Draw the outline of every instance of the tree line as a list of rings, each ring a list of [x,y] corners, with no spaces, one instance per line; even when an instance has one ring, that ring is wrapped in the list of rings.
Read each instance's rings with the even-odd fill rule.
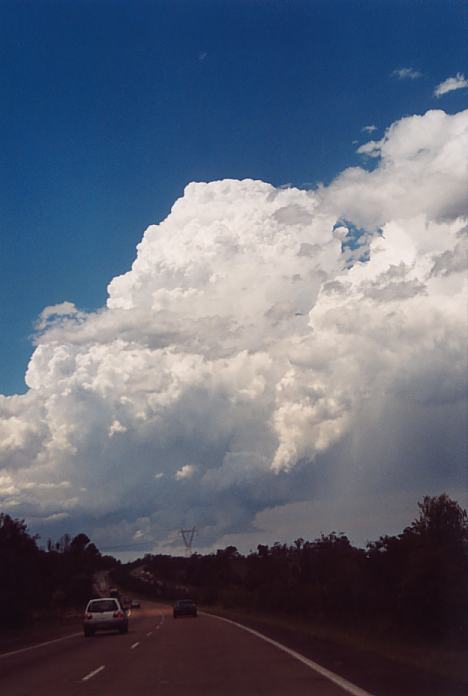
[[[468,642],[468,521],[466,511],[446,494],[425,498],[419,503],[419,515],[400,535],[383,537],[364,548],[354,547],[345,534],[334,532],[311,541],[299,538],[290,544],[258,545],[256,550],[243,556],[233,545],[205,555],[195,553],[190,558],[150,554],[131,563],[122,564],[109,556],[103,556],[85,534],[65,535],[55,544],[50,539],[45,549],[38,547],[37,537],[29,534],[25,522],[0,513],[0,616],[2,625],[19,626],[38,611],[62,611],[70,607],[82,608],[94,592],[93,579],[98,570],[109,568],[113,583],[127,590],[163,600],[170,600],[189,595],[201,604],[222,606],[226,608],[298,615],[312,622],[349,628],[364,627],[378,633]]]
[[[71,608],[82,608],[93,593],[93,584],[95,572],[99,569],[111,567],[117,563],[113,558],[101,555],[96,547],[85,534],[81,533],[72,538],[66,534],[54,544],[50,539],[45,550],[38,546],[38,536],[29,534],[24,520],[14,519],[7,514],[0,513],[0,627],[16,627],[26,624],[36,612],[46,611],[59,614]]]
[[[289,544],[258,545],[257,550],[243,556],[233,545],[208,555],[193,554],[190,558],[148,554],[142,561],[150,581],[133,576],[132,569],[143,566],[141,560],[114,570],[120,583],[135,591],[150,591],[154,597],[175,598],[188,594],[204,605],[217,604],[229,609],[243,609],[266,612],[295,614],[320,624],[369,629],[376,634],[426,638],[437,640],[468,641],[468,524],[466,511],[446,494],[434,497],[425,497],[419,504],[419,516],[397,536],[383,536],[363,549],[354,547],[346,535],[334,532],[311,541],[300,538]]]

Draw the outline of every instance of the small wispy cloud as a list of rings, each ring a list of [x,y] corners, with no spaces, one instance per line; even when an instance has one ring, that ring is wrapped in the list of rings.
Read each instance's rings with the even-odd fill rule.
[[[176,480],[182,480],[190,478],[193,474],[195,470],[195,466],[191,464],[187,464],[177,471],[175,476]]]
[[[468,81],[462,73],[457,73],[454,77],[450,77],[445,80],[436,86],[434,93],[435,97],[439,97],[449,92],[465,88],[468,88]]]
[[[68,481],[62,481],[57,483],[49,482],[43,482],[39,483],[35,482],[29,482],[22,484],[21,488],[24,490],[54,490],[66,488],[70,488],[72,484]]]
[[[198,53],[198,60],[201,62],[203,62],[206,58],[208,54],[206,51],[205,51]]]
[[[57,512],[59,513],[54,513],[44,518],[45,523],[46,522],[50,522],[61,521],[70,517],[70,514],[65,512]]]
[[[361,130],[364,132],[371,133],[377,130],[377,126],[373,124],[372,124],[364,126]]]
[[[356,151],[358,154],[365,155],[369,157],[379,157],[381,153],[381,146],[384,140],[378,141],[373,140],[360,146]]]
[[[108,433],[108,437],[112,437],[117,433],[125,433],[128,429],[117,420],[114,420],[109,428]]]
[[[391,76],[396,78],[400,80],[414,80],[422,77],[423,75],[421,72],[411,67],[404,67],[402,68],[396,69],[392,71]]]

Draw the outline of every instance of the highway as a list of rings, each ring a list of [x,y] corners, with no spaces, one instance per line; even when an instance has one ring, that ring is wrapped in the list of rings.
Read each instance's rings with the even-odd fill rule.
[[[201,615],[197,618],[172,619],[172,610],[166,606],[145,601],[143,608],[132,611],[128,634],[100,633],[87,639],[80,633],[31,649],[24,649],[0,656],[0,693],[10,696],[115,696],[132,694],[162,696],[248,696],[253,695],[288,696],[366,696],[367,692],[352,684],[333,682],[333,676],[321,674],[305,660],[233,624],[207,615]]]

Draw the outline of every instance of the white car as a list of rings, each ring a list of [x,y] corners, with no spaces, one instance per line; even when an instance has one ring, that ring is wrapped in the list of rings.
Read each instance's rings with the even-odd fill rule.
[[[116,630],[122,633],[128,633],[128,617],[117,598],[107,598],[91,599],[88,603],[85,611],[83,625],[84,635],[88,637],[93,635],[98,630]]]

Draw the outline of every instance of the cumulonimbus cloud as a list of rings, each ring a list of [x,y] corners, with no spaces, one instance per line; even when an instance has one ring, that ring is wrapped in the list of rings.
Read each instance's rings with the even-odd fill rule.
[[[324,472],[344,442],[349,442],[362,460],[391,468],[388,457],[375,456],[376,441],[368,433],[404,429],[399,414],[413,414],[415,439],[437,411],[439,424],[456,451],[460,432],[452,426],[466,397],[466,288],[468,111],[450,116],[438,110],[396,121],[381,139],[359,149],[378,160],[372,172],[358,166],[345,170],[328,186],[314,190],[278,189],[262,181],[232,180],[190,184],[164,221],[146,229],[131,270],[109,283],[107,306],[89,315],[66,303],[43,313],[36,346],[27,370],[28,391],[24,396],[0,397],[0,507],[33,520],[81,520],[101,545],[145,539],[149,545],[168,540],[180,524],[195,524],[208,541],[248,527],[259,511],[308,496],[297,482],[304,471]],[[423,466],[417,458],[406,465],[414,470],[415,482],[424,483]],[[453,459],[442,464],[443,476],[453,476]],[[351,469],[356,465],[352,456],[344,463]]]

